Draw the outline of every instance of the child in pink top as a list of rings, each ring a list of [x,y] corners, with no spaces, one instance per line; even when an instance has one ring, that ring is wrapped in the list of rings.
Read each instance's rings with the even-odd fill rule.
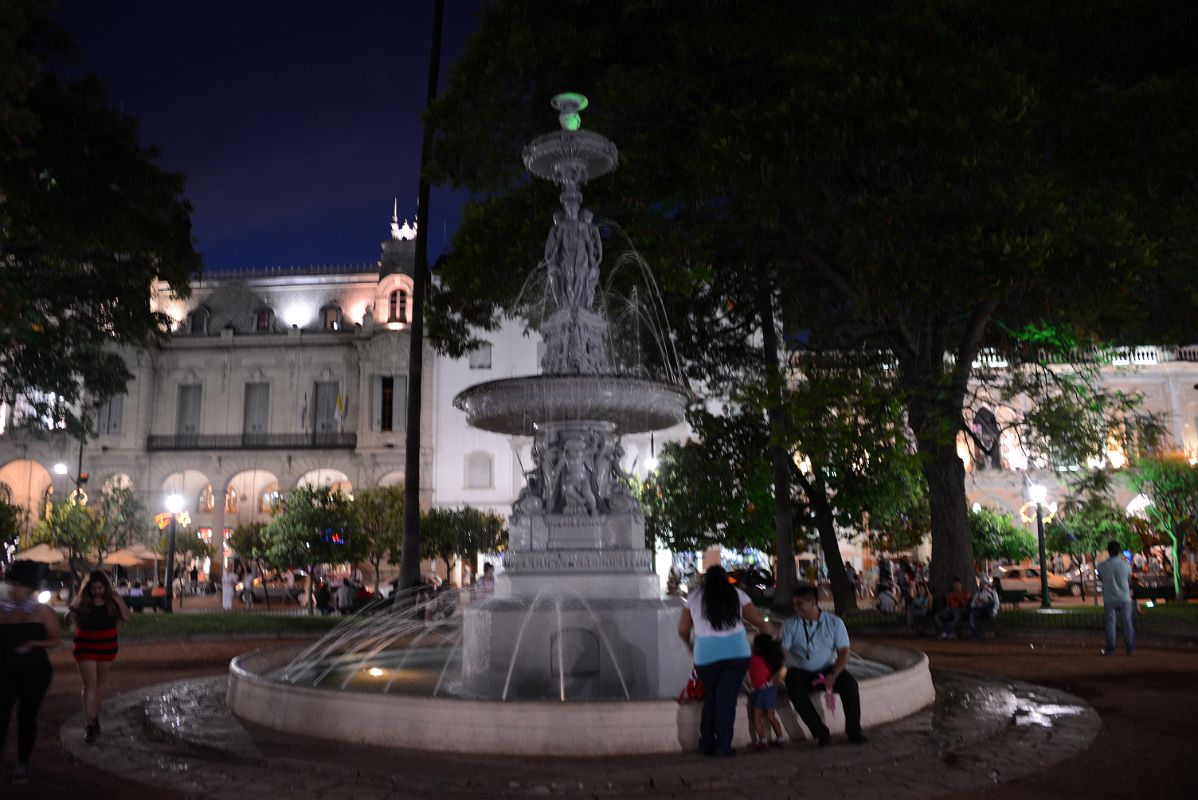
[[[756,736],[756,748],[763,749],[769,746],[777,746],[785,743],[782,726],[776,712],[778,696],[778,688],[774,678],[783,667],[784,655],[780,645],[771,635],[763,633],[755,636],[748,672],[753,691],[750,696],[750,709],[752,729]],[[767,720],[775,736],[772,741],[767,740],[765,726]]]

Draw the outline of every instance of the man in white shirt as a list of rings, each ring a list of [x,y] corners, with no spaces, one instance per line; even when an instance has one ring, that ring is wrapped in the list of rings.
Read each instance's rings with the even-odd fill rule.
[[[1108,559],[1097,567],[1102,581],[1106,632],[1106,647],[1101,651],[1104,656],[1114,654],[1116,643],[1116,618],[1122,619],[1123,632],[1127,655],[1133,655],[1135,650],[1135,634],[1133,620],[1133,612],[1135,605],[1131,595],[1129,581],[1131,566],[1121,552],[1121,545],[1116,541],[1111,541],[1108,545]]]
[[[795,613],[782,626],[781,640],[788,672],[785,681],[788,695],[797,713],[822,748],[831,742],[830,732],[811,701],[811,692],[817,685],[830,686],[832,692],[840,695],[844,707],[846,735],[852,744],[864,744],[866,740],[861,731],[859,686],[854,677],[846,671],[849,655],[849,638],[843,621],[834,614],[821,611],[818,605],[818,595],[814,587],[807,585],[796,588],[794,599]]]

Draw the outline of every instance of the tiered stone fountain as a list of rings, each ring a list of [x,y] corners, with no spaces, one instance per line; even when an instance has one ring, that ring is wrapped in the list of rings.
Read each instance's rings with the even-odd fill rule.
[[[354,616],[310,648],[253,652],[232,661],[226,703],[238,717],[279,730],[372,744],[440,751],[589,756],[693,749],[697,740],[698,705],[678,705],[674,700],[690,672],[690,657],[675,633],[681,603],[663,597],[644,536],[644,519],[621,465],[620,435],[666,428],[681,421],[688,395],[676,385],[619,374],[609,358],[607,321],[593,309],[603,246],[591,213],[582,208],[581,186],[617,166],[617,149],[606,138],[579,128],[584,97],[568,94],[555,98],[563,129],[536,139],[523,152],[529,172],[561,185],[561,204],[544,251],[554,309],[541,328],[546,345],[541,374],[476,385],[454,399],[477,429],[532,438],[533,467],[512,512],[509,548],[495,597],[445,621],[414,620],[408,611]],[[861,682],[863,724],[870,726],[902,717],[928,705],[935,698],[926,657],[917,651],[866,643],[855,647],[873,662],[853,662]],[[843,717],[829,711],[826,721],[833,732],[843,729]],[[792,736],[804,736],[785,709],[782,716]],[[737,726],[737,744],[747,740],[747,725]]]
[[[644,517],[620,463],[620,435],[668,428],[682,421],[687,394],[675,385],[616,374],[608,354],[608,321],[593,308],[602,257],[602,241],[591,212],[582,207],[581,186],[617,167],[617,149],[606,137],[580,128],[579,113],[587,103],[581,95],[562,94],[552,101],[560,113],[561,130],[536,138],[524,150],[524,162],[531,174],[561,185],[560,204],[544,250],[553,310],[541,328],[545,346],[540,375],[494,381],[472,387],[454,398],[472,426],[501,434],[531,436],[533,465],[510,522],[510,545],[494,601],[465,611],[462,676],[469,693],[504,696],[649,697],[676,695],[687,673],[688,655],[675,636],[678,604],[664,602],[644,532]]]

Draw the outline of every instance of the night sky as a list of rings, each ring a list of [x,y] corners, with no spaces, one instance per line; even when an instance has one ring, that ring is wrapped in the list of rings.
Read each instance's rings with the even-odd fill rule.
[[[60,0],[59,19],[81,48],[82,68],[104,78],[112,100],[141,121],[141,143],[159,146],[162,166],[187,175],[187,195],[193,205],[193,232],[207,268],[366,263],[379,258],[379,242],[388,235],[393,196],[398,198],[400,218],[414,218],[431,27],[432,0],[341,2],[210,0],[203,2]],[[446,0],[441,86],[466,37],[475,29],[480,0]],[[444,248],[458,220],[464,196],[434,189],[431,205],[430,259]]]

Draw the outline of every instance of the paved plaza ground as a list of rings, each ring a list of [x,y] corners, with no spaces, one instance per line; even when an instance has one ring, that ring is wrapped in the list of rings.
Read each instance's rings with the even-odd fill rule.
[[[1058,641],[1010,636],[978,641],[878,639],[922,647],[929,654],[941,696],[951,696],[966,678],[1016,688],[1007,679],[1042,684],[1088,702],[1102,722],[1081,716],[1094,735],[1074,727],[1015,727],[983,734],[963,728],[948,732],[937,750],[916,746],[919,725],[936,724],[930,712],[923,721],[878,730],[864,749],[842,745],[820,751],[809,744],[717,762],[689,755],[562,761],[484,756],[430,755],[331,745],[253,730],[256,753],[251,759],[230,759],[219,748],[238,745],[235,735],[213,732],[221,741],[202,756],[184,745],[159,742],[138,724],[111,720],[101,749],[83,753],[105,765],[102,770],[79,759],[78,681],[66,650],[54,653],[55,679],[42,714],[33,786],[13,790],[6,784],[12,746],[5,755],[4,796],[17,798],[181,796],[180,785],[200,786],[197,796],[227,796],[228,784],[241,781],[248,796],[335,797],[639,796],[644,797],[734,796],[758,798],[809,797],[929,797],[1167,798],[1191,796],[1193,725],[1198,702],[1198,648],[1144,645],[1135,657],[1101,657],[1087,637],[1063,636]],[[113,691],[139,704],[136,689],[224,672],[229,658],[252,648],[289,643],[279,639],[205,639],[197,641],[146,641],[125,643],[113,672]],[[1043,760],[1071,748],[1083,750],[1045,767]],[[152,743],[123,746],[120,737]],[[977,727],[994,724],[979,713]],[[944,745],[950,738],[964,743],[960,748]]]

